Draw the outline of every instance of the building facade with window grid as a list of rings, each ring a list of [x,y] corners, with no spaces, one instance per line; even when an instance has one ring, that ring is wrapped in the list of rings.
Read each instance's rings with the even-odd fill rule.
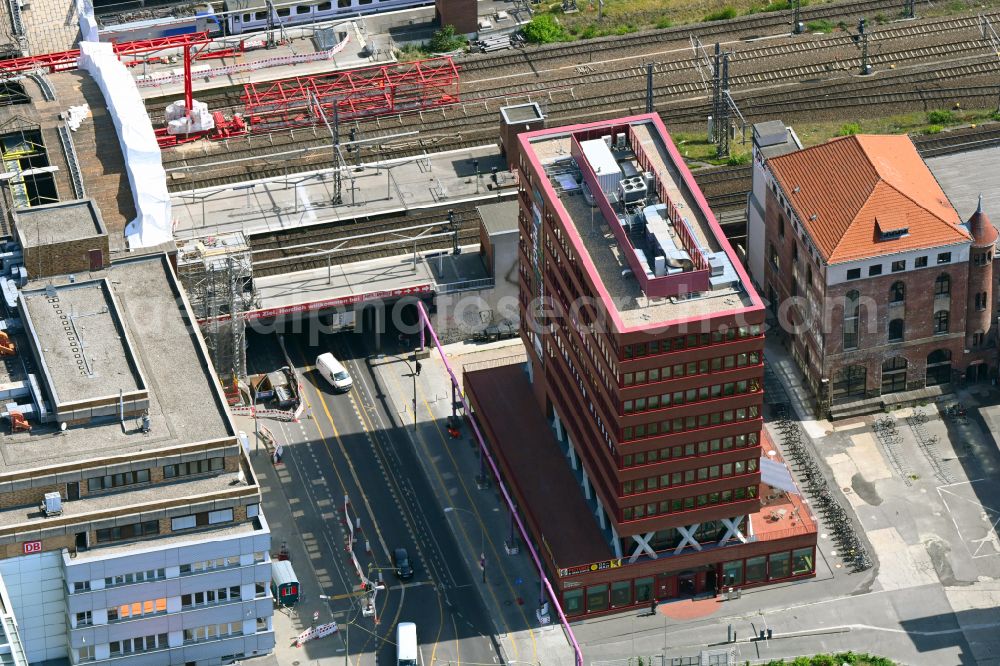
[[[115,281],[96,270],[82,288],[109,295],[105,308],[120,317],[122,335],[108,340],[92,335],[87,349],[104,368],[117,361],[113,354],[129,354],[132,370],[146,388],[149,426],[116,410],[91,414],[85,428],[70,420],[62,427],[57,419],[33,423],[31,432],[5,435],[6,445],[19,453],[0,461],[0,575],[13,591],[9,603],[17,619],[27,658],[32,664],[54,659],[70,663],[188,664],[212,665],[271,652],[274,644],[270,582],[270,531],[259,507],[260,495],[256,477],[235,431],[201,338],[187,326],[191,318],[167,257],[152,255],[114,265]],[[71,282],[56,275],[44,285],[42,307],[70,307],[75,292],[62,290]],[[39,509],[47,493],[59,493],[62,511],[50,513]],[[81,391],[101,380],[81,374],[75,379]],[[33,318],[36,330],[46,325],[41,312]],[[18,350],[30,354],[31,341],[19,341]],[[194,641],[185,632],[201,629]],[[49,350],[36,349],[41,361]]]
[[[782,543],[756,543],[754,520],[761,507],[761,440],[763,389],[764,308],[657,116],[647,116],[533,132],[520,135],[520,270],[521,334],[528,352],[527,373],[539,409],[544,413],[577,481],[591,513],[578,519],[596,522],[609,558],[579,572],[550,541],[544,549],[562,587],[563,608],[571,616],[614,611],[639,604],[721,589],[727,583],[745,585],[814,574],[814,534],[796,534]],[[644,173],[645,199],[628,198],[604,175]],[[479,419],[490,421],[489,407],[472,397]],[[747,558],[763,557],[763,569],[753,562],[746,577],[744,566]],[[783,565],[801,548],[798,568]],[[773,571],[766,566],[771,553],[776,554]],[[518,487],[516,471],[510,485]]]
[[[765,191],[763,219],[766,257],[763,280],[766,297],[796,361],[823,412],[850,409],[847,405],[888,395],[956,382],[984,381],[996,376],[995,279],[997,232],[981,209],[963,222],[906,136],[855,136],[776,157],[754,171],[755,191]]]

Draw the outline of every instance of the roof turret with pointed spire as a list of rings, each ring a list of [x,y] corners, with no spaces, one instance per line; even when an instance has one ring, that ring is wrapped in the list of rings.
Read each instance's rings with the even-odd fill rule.
[[[983,202],[983,198],[980,193],[977,209],[967,222],[969,231],[973,238],[973,247],[983,247],[995,244],[1000,234],[990,221],[986,214],[982,210]]]

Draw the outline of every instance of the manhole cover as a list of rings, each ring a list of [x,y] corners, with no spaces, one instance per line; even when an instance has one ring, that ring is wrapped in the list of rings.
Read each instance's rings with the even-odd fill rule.
[[[851,488],[850,487],[846,487],[841,490],[846,494],[849,494],[853,492]]]

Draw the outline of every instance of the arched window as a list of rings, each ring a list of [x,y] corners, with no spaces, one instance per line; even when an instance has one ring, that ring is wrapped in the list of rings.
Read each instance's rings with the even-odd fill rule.
[[[904,320],[901,318],[890,320],[888,328],[888,340],[891,342],[895,342],[902,341],[904,336]]]
[[[846,293],[845,298],[844,314],[845,318],[856,318],[859,316],[860,304],[860,295],[857,290],[853,290]]]
[[[928,386],[941,384],[951,381],[951,352],[946,349],[939,349],[932,352],[927,356],[926,371],[926,383]]]
[[[901,281],[897,281],[891,285],[889,299],[890,303],[900,303],[904,301],[905,297],[905,284]]]
[[[934,323],[934,333],[936,334],[947,333],[949,329],[949,312],[945,310],[941,310],[934,313],[933,317]]]
[[[881,392],[884,394],[904,391],[906,388],[906,372],[908,364],[907,359],[901,356],[897,356],[886,360],[882,365],[882,369]]]
[[[937,296],[950,294],[950,277],[947,273],[943,273],[938,276],[935,282],[934,295]]]
[[[858,347],[858,340],[860,301],[860,293],[856,290],[851,290],[845,296],[843,330],[843,349],[854,349]]]

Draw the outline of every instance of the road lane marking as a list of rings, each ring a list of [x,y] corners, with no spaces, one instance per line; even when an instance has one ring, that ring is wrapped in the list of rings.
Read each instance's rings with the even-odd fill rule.
[[[455,471],[455,476],[461,484],[470,503],[475,506],[462,478],[457,464],[448,447],[448,441],[437,424],[437,420],[418,385],[418,394],[425,408],[435,422],[433,426],[439,437]],[[415,439],[419,440],[424,450],[425,457],[434,473],[439,487],[449,500],[453,495],[445,481],[434,457],[430,455],[428,444],[422,432],[418,430]],[[504,629],[495,626],[497,633],[509,635],[513,633],[503,614],[503,606],[499,601],[492,586],[486,585],[489,596],[493,599],[494,611],[485,609],[495,622],[498,617]],[[476,548],[470,538],[464,522],[457,519],[456,524],[468,551],[476,552]],[[534,630],[522,607],[518,606],[519,611],[531,638],[533,653],[537,656],[537,647]],[[494,561],[501,562],[492,539],[483,527],[481,517],[476,513],[476,517],[488,542],[493,550]],[[395,373],[387,369],[387,375],[395,386],[396,394],[402,395],[402,386]],[[507,587],[516,598],[516,592],[512,589],[510,581],[502,564],[500,568]],[[519,652],[517,643],[513,640],[509,640],[516,660]],[[469,575],[474,577],[474,573],[470,568]]]

